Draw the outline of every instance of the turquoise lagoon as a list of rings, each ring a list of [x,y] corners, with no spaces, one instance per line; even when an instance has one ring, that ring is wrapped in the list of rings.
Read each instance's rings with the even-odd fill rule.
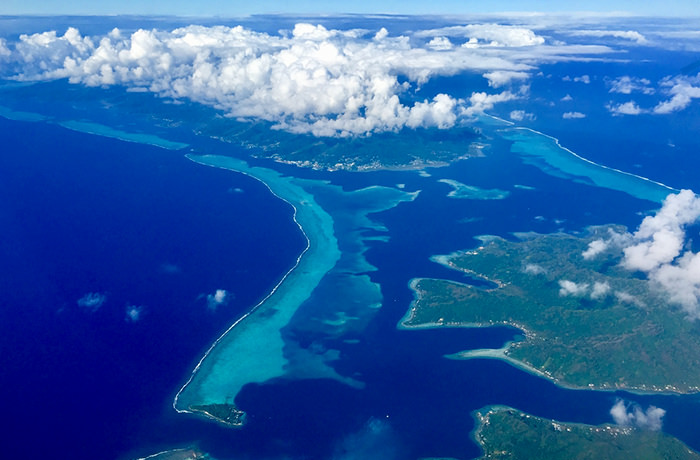
[[[254,458],[262,458],[255,449],[282,436],[285,442],[309,445],[321,424],[335,428],[312,458],[326,458],[339,438],[359,430],[357,419],[381,422],[380,427],[396,430],[397,436],[414,454],[466,457],[470,424],[468,409],[494,402],[508,404],[536,414],[555,418],[599,423],[607,420],[612,394],[568,392],[500,363],[484,360],[448,363],[442,356],[466,348],[500,347],[514,332],[420,331],[397,331],[395,326],[410,304],[409,279],[431,271],[431,261],[413,258],[411,252],[440,252],[468,248],[474,235],[527,230],[542,209],[515,222],[498,219],[526,211],[534,196],[541,197],[549,190],[546,205],[554,205],[583,190],[598,197],[629,198],[618,211],[631,221],[658,204],[672,189],[664,185],[587,161],[561,146],[557,140],[538,132],[498,122],[480,128],[511,148],[442,168],[429,169],[430,174],[400,171],[356,174],[313,173],[268,161],[250,159],[242,149],[233,149],[228,144],[193,138],[192,151],[202,153],[215,151],[233,156],[190,154],[193,167],[232,170],[259,180],[295,210],[294,220],[306,237],[307,246],[290,269],[260,303],[251,302],[242,317],[220,328],[227,331],[218,338],[194,368],[175,383],[178,396],[165,395],[179,412],[190,412],[191,405],[232,404],[267,416],[251,422],[247,430],[227,432],[210,444],[236,459],[237,448]],[[168,154],[178,156],[185,142],[170,142],[159,128],[157,138],[136,134],[123,127],[110,128],[98,115],[94,121],[48,120],[50,124],[130,142],[154,144],[169,149]],[[591,199],[575,209],[565,203],[557,208],[570,214],[546,213],[549,222],[565,219],[576,230],[590,223],[584,213],[601,207]],[[678,417],[697,406],[692,399],[645,399],[669,410],[669,430],[684,432]],[[477,182],[480,186],[467,192],[503,191],[498,200],[468,193],[458,200],[446,196],[445,183],[453,188]],[[210,423],[174,414],[178,419],[169,440],[179,442],[185,429],[178,423]],[[318,401],[337,401],[332,416],[309,412]],[[413,230],[429,234],[395,251],[397,241]],[[318,423],[300,436],[292,425],[298,419]],[[19,110],[6,116],[38,121],[45,119]],[[513,173],[503,171],[499,162],[505,156],[515,165]],[[481,182],[473,181],[483,165],[492,166]],[[221,432],[194,424],[196,434]],[[420,195],[386,184],[406,184],[405,190],[422,190]],[[291,410],[279,402],[299,401]],[[335,427],[334,420],[340,420],[346,425]]]
[[[302,329],[311,329],[330,338],[336,338],[362,329],[382,302],[379,286],[370,280],[367,272],[377,270],[364,259],[365,241],[373,239],[386,239],[385,228],[372,222],[368,214],[392,208],[401,202],[413,200],[418,194],[385,187],[375,186],[346,193],[339,187],[324,182],[285,176],[271,169],[249,166],[245,161],[229,157],[210,155],[203,156],[189,155],[190,159],[203,165],[231,170],[251,176],[266,184],[272,193],[294,207],[294,218],[307,239],[307,246],[294,267],[284,276],[267,297],[232,325],[212,346],[195,368],[191,377],[178,393],[173,404],[177,411],[189,412],[193,406],[217,404],[235,405],[235,398],[245,384],[265,382],[277,378],[331,378],[360,388],[363,382],[337,374],[330,364],[339,358],[336,350],[328,349],[318,340],[311,346],[302,347],[291,337]],[[330,215],[319,203],[317,196],[333,201],[334,216]]]

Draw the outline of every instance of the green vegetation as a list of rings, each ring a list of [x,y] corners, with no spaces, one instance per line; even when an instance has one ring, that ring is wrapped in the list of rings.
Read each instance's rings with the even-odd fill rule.
[[[226,425],[237,427],[243,426],[245,422],[245,412],[238,409],[232,404],[210,404],[206,405],[193,405],[189,407],[190,410],[204,415]]]
[[[532,416],[510,408],[493,407],[483,409],[474,413],[478,425],[474,435],[477,442],[481,445],[483,452],[481,459],[540,460],[627,460],[700,459],[700,455],[690,449],[677,439],[662,433],[612,425],[597,426],[576,424],[566,424]]]
[[[370,136],[333,138],[289,133],[270,129],[268,123],[236,123],[226,120],[226,126],[218,126],[213,130],[211,126],[204,128],[206,132],[215,131],[217,140],[240,145],[248,149],[252,157],[269,158],[277,161],[315,169],[364,171],[383,169],[420,169],[431,166],[443,166],[460,159],[482,155],[483,145],[475,143],[479,138],[474,129],[469,127],[459,127],[448,130],[426,129],[411,129],[405,128],[399,132],[374,133]]]
[[[273,128],[271,122],[236,119],[222,115],[219,109],[184,100],[176,104],[159,103],[157,114],[152,107],[160,98],[150,93],[131,93],[125,98],[123,88],[83,88],[78,95],[72,85],[59,81],[37,83],[4,91],[0,111],[11,118],[34,119],[47,119],[57,122],[76,120],[95,122],[92,110],[94,100],[102,107],[110,107],[107,111],[101,110],[99,123],[122,133],[140,133],[146,130],[159,138],[174,141],[173,146],[190,144],[200,153],[220,153],[229,149],[225,144],[246,150],[250,156],[317,169],[364,171],[382,169],[421,169],[425,167],[446,165],[463,158],[482,155],[481,151],[485,146],[477,143],[482,137],[474,126],[456,126],[450,129],[415,129],[405,128],[396,132],[387,132],[355,137],[317,137],[307,134],[296,134]],[[51,95],[52,104],[48,107],[43,98],[48,91]]]
[[[495,237],[483,237],[481,246],[474,250],[435,258],[446,266],[491,281],[494,287],[486,289],[444,280],[419,279],[412,282],[417,297],[402,323],[403,327],[483,327],[493,325],[511,325],[524,330],[525,339],[508,345],[501,353],[497,350],[464,352],[455,356],[464,358],[481,357],[503,358],[564,385],[574,387],[686,393],[700,391],[700,329],[650,285],[619,266],[619,255],[610,250],[589,261],[582,256],[591,241],[608,235],[609,227],[595,227],[584,237],[561,234],[544,235],[530,234],[519,235],[518,242]]]

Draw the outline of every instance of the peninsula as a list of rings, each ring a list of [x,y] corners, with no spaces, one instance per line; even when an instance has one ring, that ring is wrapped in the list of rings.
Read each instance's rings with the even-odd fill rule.
[[[483,451],[482,459],[534,460],[539,459],[555,460],[590,459],[624,460],[635,459],[661,460],[666,459],[700,459],[700,455],[675,438],[660,432],[607,424],[598,426],[590,425],[563,423],[533,416],[508,407],[487,407],[473,413],[477,425],[474,435],[475,440],[481,447]]]
[[[645,392],[691,393],[700,391],[700,330],[647,281],[620,267],[613,255],[587,260],[582,255],[590,242],[607,234],[610,227],[594,227],[584,237],[565,234],[520,234],[518,240],[510,241],[497,237],[482,237],[480,245],[476,249],[435,257],[434,260],[450,268],[490,282],[487,288],[439,279],[416,279],[411,282],[416,297],[400,328],[513,326],[523,331],[524,339],[507,344],[503,349],[473,350],[449,356],[463,359],[484,358],[501,359],[567,387],[611,390],[622,389]]]

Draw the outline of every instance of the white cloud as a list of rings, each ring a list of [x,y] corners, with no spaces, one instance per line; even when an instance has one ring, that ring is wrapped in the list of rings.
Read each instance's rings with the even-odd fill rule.
[[[671,262],[680,255],[685,239],[685,227],[689,224],[694,223],[700,216],[700,199],[690,190],[683,190],[677,194],[671,194],[664,201],[662,208],[653,216],[646,216],[633,236],[634,244],[625,248],[624,253],[623,265],[630,270],[651,271]]]
[[[615,297],[619,302],[624,303],[635,305],[639,307],[644,307],[644,303],[636,297],[629,293],[624,291],[619,291],[614,293]]]
[[[145,308],[144,306],[132,305],[127,305],[125,311],[125,321],[130,322],[136,322],[140,320]]]
[[[572,101],[573,99],[573,98],[570,94],[566,94],[565,96],[561,98],[561,101],[565,102]]]
[[[575,30],[567,33],[571,36],[595,37],[602,38],[609,37],[627,39],[635,42],[639,44],[643,44],[647,43],[647,39],[639,32],[631,30],[590,30],[585,29],[581,30]]]
[[[586,84],[590,84],[591,79],[589,75],[585,75],[574,77],[572,77],[568,75],[567,75],[563,77],[562,76],[562,81],[569,82],[574,81],[572,82],[577,82]]]
[[[598,239],[593,241],[589,243],[588,248],[582,253],[583,259],[589,260],[594,258],[601,253],[605,251],[608,247],[608,242],[602,239]]]
[[[628,102],[615,105],[611,103],[606,107],[614,116],[621,115],[638,115],[644,112],[633,100]]]
[[[526,28],[514,26],[497,24],[471,24],[473,25],[454,26],[417,32],[416,36],[438,36],[465,37],[470,39],[467,43],[471,46],[488,46],[511,47],[520,47],[540,45],[545,44],[545,39],[537,35],[531,30]]]
[[[611,290],[609,283],[605,282],[598,282],[594,282],[592,290],[590,295],[591,299],[596,300],[600,300],[608,296]]]
[[[626,404],[624,400],[620,399],[611,408],[610,412],[616,424],[623,426],[655,431],[659,431],[662,426],[662,419],[666,412],[666,410],[650,405],[645,412],[636,404],[630,405]]]
[[[670,302],[683,308],[690,319],[700,319],[700,253],[695,253],[687,247],[686,228],[690,225],[697,223],[700,218],[700,198],[690,190],[683,190],[676,194],[671,194],[665,199],[662,207],[652,216],[646,216],[634,234],[619,234],[611,231],[609,239],[590,243],[589,248],[591,257],[597,255],[600,246],[620,248],[622,254],[621,265],[628,270],[643,272],[654,285],[663,291]],[[626,301],[624,292],[615,294],[620,301]]]
[[[470,106],[462,112],[464,115],[469,116],[477,115],[493,108],[496,103],[509,101],[517,99],[519,96],[508,91],[497,94],[489,94],[485,92],[476,92],[472,94],[469,100]]]
[[[608,82],[610,88],[609,92],[614,93],[626,94],[628,95],[634,92],[640,92],[647,95],[650,95],[656,93],[654,89],[650,87],[651,81],[647,79],[628,76],[623,76]]]
[[[433,50],[449,50],[455,47],[454,46],[447,37],[435,37],[426,45]]]
[[[495,88],[503,86],[509,83],[514,80],[524,80],[529,78],[530,74],[526,72],[507,71],[503,70],[497,70],[499,71],[487,72],[482,75],[488,80],[490,86]]]
[[[586,250],[582,252],[582,255],[585,260],[590,260],[595,258],[602,253],[609,250],[613,250],[622,251],[623,248],[632,244],[633,235],[618,232],[612,229],[608,229],[607,237],[594,240],[590,242]]]
[[[572,296],[579,297],[583,296],[587,293],[589,288],[589,284],[583,283],[578,284],[572,281],[568,280],[560,280],[559,283],[560,288],[559,295],[563,297],[566,296]]]
[[[685,109],[689,106],[693,99],[700,98],[700,73],[694,77],[684,76],[666,80],[662,82],[662,86],[667,87],[666,93],[671,96],[671,98],[658,104],[653,110],[653,114],[667,114]]]
[[[542,274],[546,273],[546,269],[543,267],[537,264],[528,264],[524,267],[523,271],[526,273],[536,275]]]
[[[586,118],[586,115],[581,112],[573,111],[571,112],[566,112],[562,114],[562,118],[565,119],[579,119]]]
[[[207,304],[208,308],[215,311],[218,307],[227,305],[233,296],[227,291],[223,289],[217,289],[214,294],[210,294],[206,296]]]
[[[189,26],[169,31],[140,29],[128,35],[117,29],[104,36],[85,37],[72,27],[62,36],[53,31],[22,36],[15,42],[2,44],[0,50],[7,64],[0,69],[2,76],[28,80],[68,79],[72,83],[92,86],[119,85],[130,91],[148,91],[171,99],[187,99],[214,107],[233,117],[268,121],[275,127],[298,133],[309,133],[319,136],[347,136],[420,127],[450,128],[461,117],[488,110],[496,103],[512,99],[512,93],[489,94],[477,92],[467,99],[442,94],[416,101],[412,100],[413,90],[433,78],[467,72],[481,73],[495,87],[526,78],[540,64],[596,56],[613,51],[605,46],[545,45],[545,40],[527,28],[494,24],[475,24],[434,31],[417,32],[414,36],[431,38],[427,43],[404,36],[392,36],[383,28],[372,35],[369,31],[328,29],[310,24],[297,24],[292,31],[275,34],[260,33],[243,27],[216,27]],[[469,37],[471,46],[451,46],[447,36]]]
[[[84,295],[84,296],[77,300],[77,305],[82,308],[88,311],[93,312],[97,311],[104,303],[107,297],[106,294],[102,294],[97,292],[91,292]]]
[[[7,57],[11,56],[11,52],[6,43],[7,43],[5,39],[1,38],[0,39],[0,58]]]
[[[515,121],[532,120],[536,119],[536,116],[523,110],[512,110],[509,115],[510,119]]]

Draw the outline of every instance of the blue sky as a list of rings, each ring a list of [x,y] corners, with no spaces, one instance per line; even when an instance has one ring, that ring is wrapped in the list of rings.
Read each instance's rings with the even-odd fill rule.
[[[261,13],[290,13],[313,14],[348,13],[454,14],[459,15],[463,14],[519,11],[556,12],[622,12],[640,15],[667,16],[700,16],[697,0],[666,0],[662,2],[641,2],[637,0],[570,0],[566,2],[557,2],[549,0],[533,0],[529,1],[515,0],[444,0],[437,2],[422,0],[298,0],[290,1],[268,0],[245,1],[239,0],[105,0],[99,1],[89,0],[58,1],[54,0],[1,0],[0,14],[146,14],[196,16],[216,16],[233,17]]]

